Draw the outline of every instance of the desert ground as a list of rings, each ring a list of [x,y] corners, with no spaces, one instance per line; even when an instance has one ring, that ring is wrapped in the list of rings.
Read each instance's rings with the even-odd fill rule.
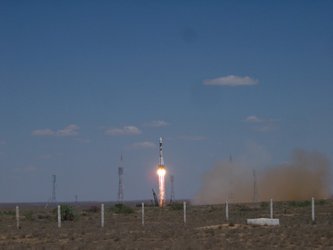
[[[20,210],[20,228],[16,226],[15,204],[0,204],[0,249],[7,249],[274,249],[333,249],[333,200],[318,200],[315,207],[316,215],[316,222],[311,221],[311,201],[274,202],[274,218],[280,219],[280,226],[255,226],[246,224],[246,218],[270,217],[270,208],[268,202],[261,202],[253,204],[229,204],[229,220],[225,221],[225,204],[197,206],[187,204],[186,224],[184,224],[182,203],[161,208],[145,206],[145,222],[143,227],[141,219],[141,207],[126,203],[119,211],[115,210],[114,204],[105,203],[105,226],[101,229],[100,203],[91,203],[69,204],[76,217],[71,221],[62,221],[61,228],[58,228],[55,205],[46,207],[42,204],[19,204]]]

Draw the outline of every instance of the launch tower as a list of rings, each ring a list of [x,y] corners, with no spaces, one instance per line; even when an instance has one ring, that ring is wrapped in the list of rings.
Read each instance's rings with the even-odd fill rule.
[[[174,185],[174,175],[171,175],[170,178],[171,186],[171,190],[170,203],[171,203],[175,202],[175,198]]]

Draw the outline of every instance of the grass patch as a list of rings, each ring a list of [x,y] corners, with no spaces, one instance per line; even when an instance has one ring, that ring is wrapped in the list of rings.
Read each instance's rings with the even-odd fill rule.
[[[260,204],[260,208],[263,209],[268,208],[269,204],[268,202],[261,202]]]
[[[250,211],[254,210],[254,209],[248,206],[244,205],[239,205],[239,211],[244,212]]]
[[[169,205],[171,211],[172,210],[182,210],[183,208],[183,204],[181,203],[173,203]]]
[[[288,205],[292,207],[306,207],[311,205],[311,201],[310,200],[307,200],[303,201],[290,201]]]
[[[134,209],[130,207],[123,204],[115,204],[112,208],[111,206],[111,210],[113,213],[120,214],[129,214],[134,213]]]
[[[15,216],[16,214],[16,212],[11,210],[6,210],[4,211],[0,211],[0,216]]]
[[[323,199],[320,200],[315,202],[317,205],[324,205],[328,204],[328,201]]]
[[[33,211],[29,210],[31,211],[27,211],[23,213],[24,216],[26,220],[33,221],[34,220],[33,215]]]
[[[84,212],[91,213],[99,213],[100,211],[100,207],[95,205],[93,206],[88,207],[90,208],[84,209]]]

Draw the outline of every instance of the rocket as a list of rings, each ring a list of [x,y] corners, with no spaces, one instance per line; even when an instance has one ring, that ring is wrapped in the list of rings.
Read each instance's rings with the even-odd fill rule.
[[[162,137],[160,137],[159,144],[159,167],[164,167],[163,151],[163,142]]]
[[[157,169],[157,173],[159,182],[159,206],[162,207],[164,206],[165,200],[165,181],[166,169],[164,164],[163,153],[163,142],[162,137],[160,137],[159,144],[159,164]]]

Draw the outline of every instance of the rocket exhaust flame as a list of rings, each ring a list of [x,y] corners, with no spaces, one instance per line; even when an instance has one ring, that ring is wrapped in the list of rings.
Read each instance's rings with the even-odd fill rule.
[[[165,198],[165,177],[166,171],[164,167],[165,166],[159,166],[158,171],[157,169],[157,173],[159,180],[159,206],[162,207],[164,206]]]

